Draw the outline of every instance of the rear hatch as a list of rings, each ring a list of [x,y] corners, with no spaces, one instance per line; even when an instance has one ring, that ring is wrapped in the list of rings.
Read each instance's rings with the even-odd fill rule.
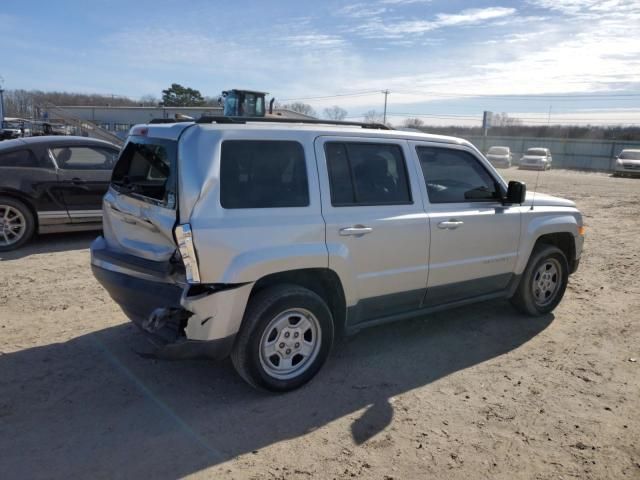
[[[105,242],[110,250],[158,262],[168,261],[174,256],[177,247],[174,238],[174,229],[177,217],[178,175],[177,157],[179,136],[190,124],[183,124],[139,126],[133,128],[122,151],[114,169],[110,186],[103,203],[103,227]]]

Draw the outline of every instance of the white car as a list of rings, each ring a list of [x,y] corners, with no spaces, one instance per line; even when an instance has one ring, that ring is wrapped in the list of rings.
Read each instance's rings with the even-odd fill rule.
[[[491,146],[487,152],[486,157],[490,162],[493,166],[497,167],[510,168],[512,164],[512,154],[509,147],[505,146]]]
[[[551,169],[552,157],[550,150],[547,148],[535,147],[537,148],[529,148],[520,159],[519,168],[524,169],[533,169],[546,170]]]
[[[640,176],[640,149],[626,149],[621,151],[621,153],[616,158],[614,170],[614,175],[619,176]]]
[[[578,268],[584,237],[582,216],[572,201],[537,193],[534,204],[523,182],[505,182],[480,152],[464,139],[393,130],[385,126],[344,122],[206,117],[194,122],[140,125],[133,127],[113,172],[111,184],[103,202],[103,234],[91,246],[91,262],[94,275],[134,323],[157,344],[157,355],[171,357],[204,356],[220,359],[230,355],[237,372],[252,385],[274,391],[292,390],[313,378],[327,358],[336,335],[478,301],[508,297],[519,310],[533,316],[548,315],[562,299],[570,274]]]

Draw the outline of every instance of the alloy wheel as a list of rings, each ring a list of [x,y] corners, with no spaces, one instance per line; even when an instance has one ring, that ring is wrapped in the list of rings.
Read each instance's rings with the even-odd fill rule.
[[[10,205],[0,204],[0,246],[10,246],[20,241],[26,232],[26,220],[23,214],[16,208]]]

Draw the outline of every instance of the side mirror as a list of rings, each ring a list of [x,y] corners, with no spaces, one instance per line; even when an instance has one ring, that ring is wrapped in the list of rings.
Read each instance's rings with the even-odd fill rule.
[[[516,181],[509,181],[507,193],[504,199],[503,203],[508,204],[521,204],[525,202],[526,194],[526,184],[522,182]]]

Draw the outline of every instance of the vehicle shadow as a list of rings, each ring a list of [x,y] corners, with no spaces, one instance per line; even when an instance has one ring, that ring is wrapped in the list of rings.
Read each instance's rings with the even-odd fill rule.
[[[27,244],[15,250],[6,252],[0,252],[0,261],[17,260],[32,255],[46,253],[52,253],[65,251],[78,250],[89,248],[93,240],[100,234],[99,231],[84,231],[82,232],[50,233],[51,234],[38,235]]]
[[[393,397],[518,348],[546,328],[554,320],[552,315],[534,320],[517,315],[506,302],[493,302],[436,314],[425,318],[374,328],[338,343],[330,360],[315,380],[301,389],[281,396],[256,391],[239,379],[229,362],[187,361],[177,362],[149,360],[134,352],[146,349],[145,339],[128,323],[74,338],[67,342],[0,354],[0,461],[5,478],[91,477],[96,478],[172,478],[181,477],[284,440],[296,438],[363,409],[367,410],[351,423],[349,434],[358,445],[366,442],[390,424],[394,416]]]

